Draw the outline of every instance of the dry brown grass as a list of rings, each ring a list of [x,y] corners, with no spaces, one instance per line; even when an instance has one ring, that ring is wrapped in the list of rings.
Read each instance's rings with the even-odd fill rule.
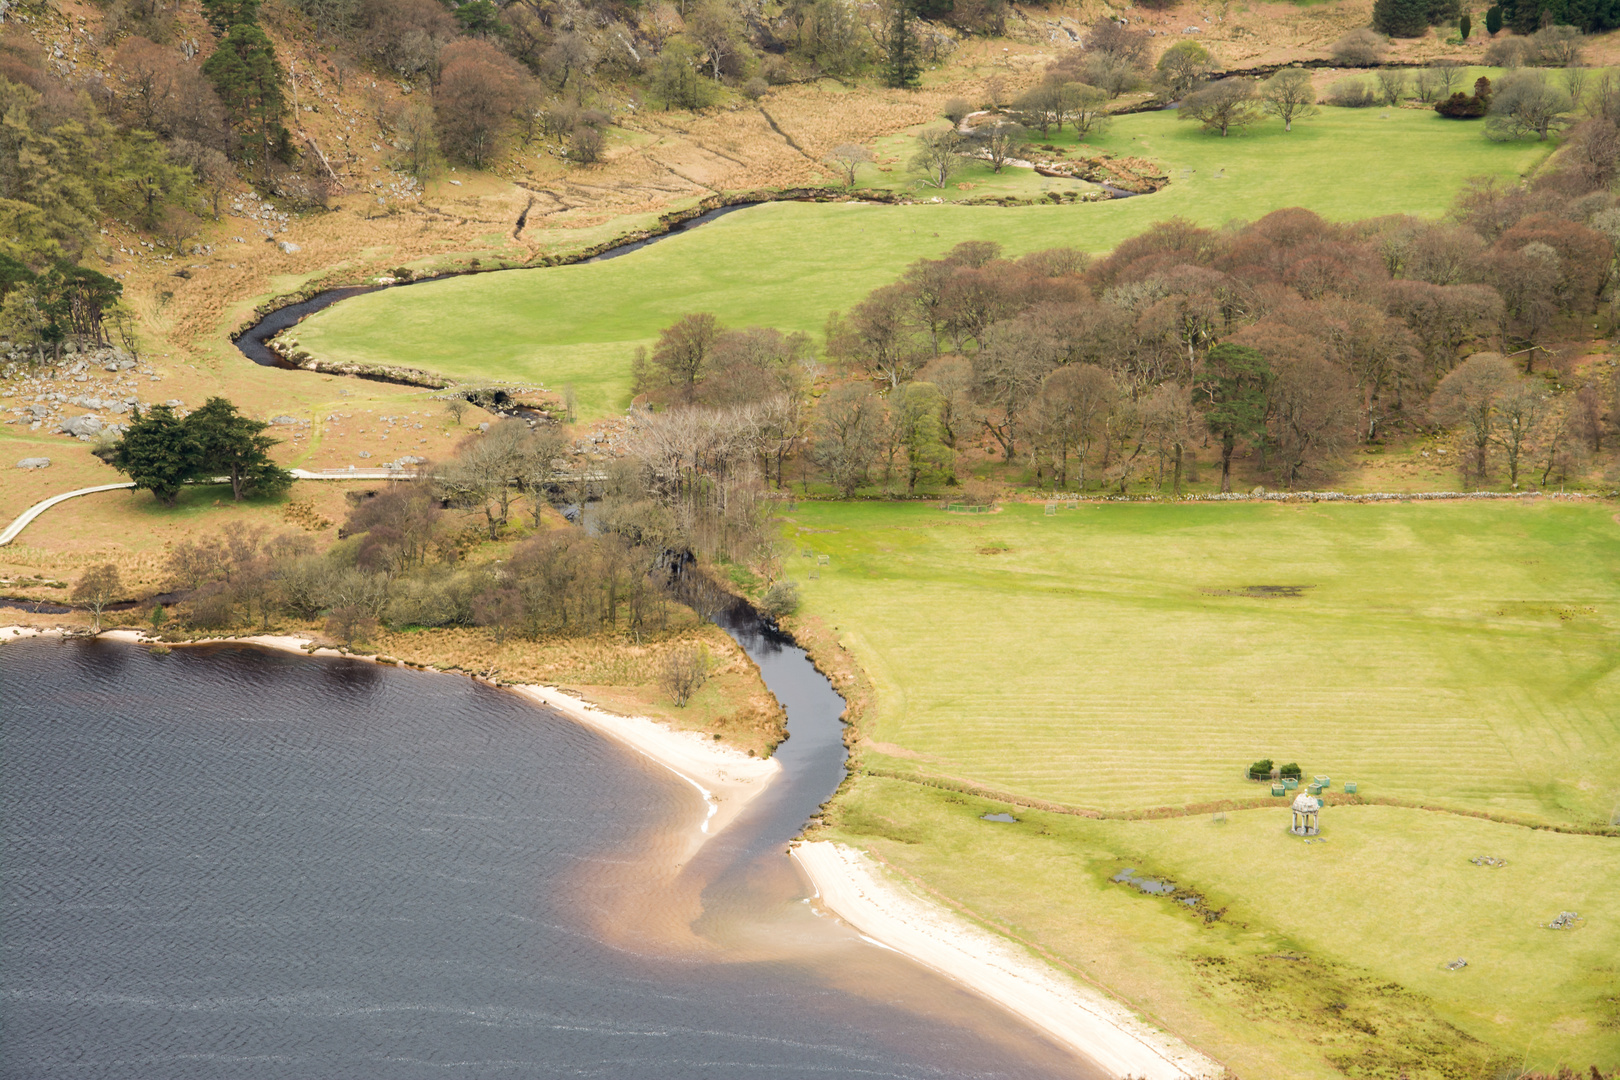
[[[760,678],[757,667],[725,633],[712,625],[696,625],[689,615],[665,633],[643,636],[639,642],[623,634],[582,637],[553,637],[534,642],[513,638],[498,644],[490,630],[465,628],[378,633],[365,649],[412,664],[481,675],[507,683],[556,685],[572,689],[612,711],[653,717],[679,729],[718,734],[727,745],[766,755],[785,734],[785,715]],[[712,665],[709,679],[685,708],[675,708],[657,681],[662,660],[671,650],[694,645],[707,649]]]

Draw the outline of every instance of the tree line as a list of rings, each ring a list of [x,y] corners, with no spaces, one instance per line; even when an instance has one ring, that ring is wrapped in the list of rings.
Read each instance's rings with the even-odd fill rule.
[[[642,400],[668,410],[647,424],[736,432],[763,483],[818,480],[846,497],[867,488],[911,492],[956,484],[960,454],[978,444],[1057,489],[1180,489],[1200,449],[1218,460],[1222,490],[1231,490],[1233,458],[1245,450],[1280,487],[1319,481],[1351,448],[1443,424],[1460,429],[1472,448],[1463,464],[1467,483],[1487,483],[1499,462],[1509,483],[1557,483],[1612,441],[1620,409],[1613,382],[1561,386],[1557,370],[1537,368],[1550,340],[1595,314],[1613,315],[1620,208],[1611,190],[1620,142],[1612,119],[1598,114],[1583,122],[1558,165],[1529,184],[1471,181],[1443,222],[1396,216],[1336,225],[1300,209],[1278,211],[1248,225],[1211,231],[1177,219],[1155,225],[1099,260],[1062,247],[1009,259],[993,241],[969,242],[909,266],[899,279],[828,319],[820,363],[807,342],[766,328],[726,329],[705,313],[676,321],[636,363]],[[681,470],[704,472],[696,437],[662,469],[677,490],[695,490]]]
[[[453,458],[378,490],[353,493],[336,543],[319,553],[304,532],[275,535],[234,522],[216,536],[181,541],[168,556],[169,588],[184,596],[177,609],[188,626],[200,630],[269,626],[277,617],[324,621],[329,634],[347,644],[365,640],[380,627],[486,627],[500,642],[511,635],[534,641],[544,636],[658,632],[668,625],[673,604],[683,604],[709,620],[731,601],[727,594],[686,570],[699,554],[718,559],[755,555],[767,541],[766,508],[750,497],[749,482],[756,475],[745,462],[737,483],[716,479],[728,451],[710,444],[694,456],[663,418],[644,437],[644,454],[613,466],[601,480],[577,481],[566,474],[563,444],[552,429],[509,418],[466,440]],[[590,528],[556,525],[545,508],[584,499],[587,483],[592,489]],[[791,590],[776,590],[773,603],[784,610],[793,603]],[[493,559],[495,539],[506,543]]]

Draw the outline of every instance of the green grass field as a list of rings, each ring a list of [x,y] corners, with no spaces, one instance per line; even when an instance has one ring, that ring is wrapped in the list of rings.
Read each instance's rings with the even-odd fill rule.
[[[950,515],[929,504],[801,504],[789,515],[790,575],[873,681],[876,704],[864,722],[863,766],[892,777],[955,783],[1106,812],[1269,796],[1242,771],[1260,756],[1359,784],[1362,793],[1528,821],[1590,826],[1620,814],[1620,686],[1614,636],[1620,617],[1620,529],[1606,505],[1096,505],[1045,515],[1041,506],[1011,505],[994,515]],[[972,912],[1081,970],[1232,1065],[1240,1075],[1484,1076],[1490,1060],[1620,1064],[1620,837],[1563,834],[1443,812],[1387,806],[1331,806],[1323,813],[1325,843],[1306,845],[1286,833],[1285,807],[1140,820],[1095,820],[1016,807],[1016,827],[979,821],[992,801],[869,774],[834,804],[831,832],[876,852]],[[1126,865],[1168,875],[1225,914],[1209,927],[1194,913],[1107,880]],[[1580,911],[1586,924],[1569,933],[1543,929],[1562,910]],[[1244,595],[1254,585],[1304,586],[1297,598]],[[813,580],[802,550],[830,556]],[[1476,854],[1507,859],[1502,870],[1471,865]]]
[[[789,542],[831,556],[819,579],[801,583],[812,607],[851,637],[881,696],[872,737],[907,750],[891,764],[1071,805],[1114,810],[1265,794],[1241,775],[1252,760],[1298,761],[1311,774],[1358,781],[1364,793],[1564,823],[1608,822],[1620,809],[1620,581],[1620,531],[1606,506],[1437,504],[1373,507],[1334,505],[1081,505],[1048,518],[1040,505],[1014,504],[993,515],[949,515],[933,505],[805,503],[791,515]],[[1241,592],[1256,585],[1304,586],[1298,598],[1253,598]]]
[[[962,240],[994,238],[1012,254],[1063,244],[1103,252],[1156,221],[1179,215],[1213,227],[1299,204],[1340,220],[1395,213],[1441,214],[1469,176],[1517,177],[1541,162],[1552,144],[1490,142],[1477,125],[1450,123],[1425,110],[1328,110],[1286,135],[1273,123],[1222,140],[1164,112],[1123,117],[1099,146],[1164,160],[1173,183],[1155,195],[1102,203],[1008,208],[943,205],[770,204],[735,213],[630,255],[602,263],[454,279],[354,298],[308,319],[296,331],[303,348],[329,359],[422,367],[468,380],[503,379],[575,386],[582,416],[589,418],[622,410],[629,400],[629,359],[637,345],[650,344],[660,328],[691,311],[712,311],[729,325],[759,324],[819,333],[830,310],[846,308],[919,257],[938,256]],[[1036,194],[1038,179],[1021,178]]]

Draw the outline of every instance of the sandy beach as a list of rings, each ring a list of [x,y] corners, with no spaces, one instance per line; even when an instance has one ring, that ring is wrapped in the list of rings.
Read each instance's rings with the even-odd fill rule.
[[[980,993],[1118,1076],[1158,1080],[1211,1080],[1223,1074],[1220,1066],[1183,1043],[1136,1018],[1127,1008],[1048,966],[1010,942],[918,896],[886,876],[871,858],[842,844],[819,841],[795,845],[792,854],[816,886],[818,903],[867,937],[896,950]]]
[[[702,794],[709,811],[699,830],[710,837],[726,827],[781,771],[781,765],[773,759],[753,758],[692,732],[679,732],[648,718],[615,715],[554,687],[516,684],[514,690],[636,750],[692,784]]]

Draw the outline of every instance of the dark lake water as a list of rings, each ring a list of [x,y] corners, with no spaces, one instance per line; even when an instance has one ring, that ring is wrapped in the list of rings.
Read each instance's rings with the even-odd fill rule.
[[[794,737],[781,750],[786,775],[739,820],[679,869],[673,865],[704,810],[691,787],[652,763],[514,695],[461,678],[226,646],[160,656],[118,642],[32,640],[0,647],[0,1077],[634,1077],[639,1078],[1084,1076],[1092,1070],[972,994],[814,914],[782,845],[837,782],[842,755],[831,688],[803,675],[804,658],[756,631],[748,643],[790,709]]]

